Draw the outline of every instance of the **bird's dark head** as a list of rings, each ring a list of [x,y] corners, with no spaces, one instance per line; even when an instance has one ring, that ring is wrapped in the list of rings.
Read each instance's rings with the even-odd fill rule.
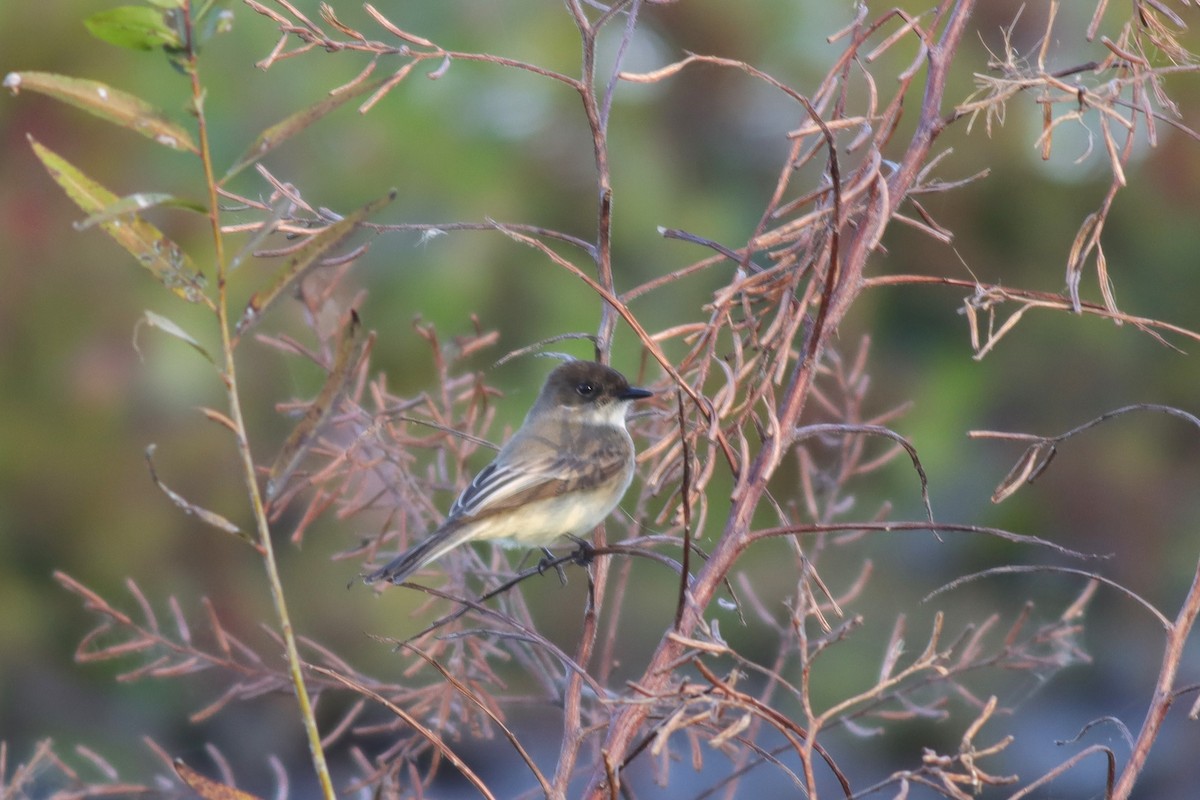
[[[594,409],[602,413],[619,408],[623,419],[624,407],[628,402],[653,395],[652,391],[630,386],[628,381],[620,372],[600,363],[588,361],[572,361],[563,364],[551,372],[546,381],[535,407],[542,409],[572,409],[581,410]]]

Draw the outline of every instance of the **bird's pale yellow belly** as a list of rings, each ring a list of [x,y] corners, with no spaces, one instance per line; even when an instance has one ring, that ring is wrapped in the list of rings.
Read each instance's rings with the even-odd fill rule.
[[[521,507],[487,520],[480,520],[477,534],[471,538],[495,540],[498,545],[509,547],[524,547],[545,546],[566,535],[581,536],[587,534],[604,520],[615,507],[628,484],[627,478],[621,491],[614,492],[610,489],[587,493],[575,492],[559,497],[551,497],[529,503]]]

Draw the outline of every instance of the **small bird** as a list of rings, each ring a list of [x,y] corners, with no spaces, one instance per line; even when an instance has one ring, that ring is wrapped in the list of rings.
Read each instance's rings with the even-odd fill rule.
[[[561,536],[582,536],[602,522],[620,501],[631,482],[635,466],[633,442],[626,428],[626,414],[632,401],[653,395],[651,391],[630,386],[625,376],[610,367],[591,361],[570,361],[552,370],[521,427],[454,502],[444,523],[423,540],[380,569],[362,577],[367,584],[385,580],[398,585],[422,567],[468,541],[498,540],[508,546],[544,547]]]

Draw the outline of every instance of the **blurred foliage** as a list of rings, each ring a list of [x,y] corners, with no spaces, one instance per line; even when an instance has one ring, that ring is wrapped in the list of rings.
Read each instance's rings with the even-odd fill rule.
[[[186,346],[142,332],[140,360],[130,341],[144,308],[162,312],[186,327],[202,313],[166,295],[99,232],[71,229],[79,214],[30,154],[29,133],[119,194],[151,190],[194,198],[201,181],[195,161],[40,96],[0,100],[0,710],[0,733],[18,759],[41,737],[98,746],[117,763],[147,764],[141,733],[188,752],[243,725],[241,736],[285,757],[300,755],[292,713],[239,715],[191,729],[185,717],[210,699],[203,681],[166,687],[114,684],[110,668],[72,665],[72,651],[91,620],[49,577],[57,568],[114,597],[130,575],[155,599],[176,594],[187,608],[206,595],[250,637],[269,606],[257,565],[231,537],[215,536],[173,507],[149,481],[142,453],[153,441],[162,478],[197,502],[231,515],[245,507],[231,447],[192,411],[221,397]],[[841,331],[847,354],[871,330],[873,399],[880,411],[911,398],[913,409],[895,425],[920,451],[939,519],[999,525],[1114,557],[1106,571],[1169,609],[1185,588],[1200,544],[1197,435],[1172,421],[1131,416],[1069,443],[1035,488],[994,509],[986,500],[1021,448],[965,439],[976,428],[1054,433],[1128,402],[1159,402],[1197,412],[1197,362],[1135,330],[1088,317],[1035,311],[983,362],[973,362],[957,290],[907,287],[869,293]],[[308,201],[345,214],[394,187],[400,192],[380,222],[521,221],[591,236],[596,216],[591,148],[573,95],[522,73],[459,62],[434,82],[416,73],[363,117],[349,104],[264,159],[273,173],[296,183]],[[618,95],[611,132],[618,289],[688,262],[696,253],[657,234],[658,226],[688,229],[725,243],[745,241],[772,186],[794,105],[736,73],[698,68],[655,86],[628,86]],[[926,201],[932,215],[956,234],[953,248],[893,225],[875,262],[875,274],[923,272],[1059,291],[1074,230],[1108,187],[1103,147],[1076,165],[1085,143],[1064,134],[1045,163],[1034,146],[1041,114],[1031,98],[1019,98],[994,136],[956,125],[941,142],[955,151],[940,167],[952,179],[991,167],[988,179]],[[370,290],[359,315],[378,335],[372,358],[397,390],[416,391],[433,380],[426,345],[411,323],[433,323],[445,341],[479,325],[501,332],[497,349],[473,358],[471,367],[488,371],[495,356],[549,336],[595,330],[599,304],[575,279],[496,233],[468,232],[425,238],[416,233],[375,236],[355,278]],[[1104,235],[1120,304],[1127,311],[1199,328],[1200,146],[1164,125],[1157,148],[1144,147]],[[709,0],[647,7],[628,69],[651,69],[692,50],[745,59],[801,88],[816,82],[839,50],[823,38],[846,23],[851,5],[820,2],[730,4]],[[270,22],[237,5],[232,33],[214,40],[202,63],[217,164],[232,164],[258,132],[351,78],[366,62],[351,56],[286,60],[265,73],[253,67],[278,37]],[[184,120],[185,80],[154,54],[118,50],[91,39],[80,20],[103,3],[0,3],[0,72],[37,69],[96,79],[133,92]],[[362,666],[388,670],[390,654],[362,633],[410,631],[405,597],[381,603],[364,591],[341,591],[357,566],[327,560],[345,538],[309,534],[304,549],[280,548],[299,628]],[[383,8],[407,28],[455,50],[481,49],[573,73],[579,60],[575,31],[555,4],[438,2]],[[1140,610],[1107,596],[1087,632],[1095,667],[1071,672],[1082,696],[1110,693],[1128,725],[1138,725],[1160,647]],[[1026,557],[999,542],[906,535],[874,540],[881,604],[904,608],[954,574]],[[291,425],[273,406],[318,391],[320,372],[251,344],[241,354],[254,451],[267,464]],[[985,2],[948,96],[963,98],[1020,3]],[[516,425],[546,366],[525,358],[496,369],[504,420]],[[633,306],[653,329],[687,318],[723,277],[700,276],[664,303],[660,297]],[[1039,576],[1010,576],[973,589],[972,603],[1040,592],[1059,604],[1079,587]],[[920,516],[912,471],[897,462],[860,508],[896,497],[901,517]],[[545,586],[530,595],[565,599],[543,611],[549,636],[571,636],[581,587]],[[164,211],[153,220],[206,264],[211,245],[195,215]],[[1184,797],[1166,788],[1200,780],[1194,758],[1152,770],[1145,796]],[[1190,127],[1200,127],[1200,84],[1184,76],[1167,82]],[[1072,710],[1043,718],[1042,740],[1070,738],[1088,718]],[[1032,48],[1042,22],[1031,7],[1013,30],[1018,48]],[[629,373],[638,369],[632,337],[621,331],[613,362]],[[230,188],[252,197],[267,193],[259,176],[247,169]],[[297,311],[271,309],[271,327],[302,331]],[[338,14],[356,26],[368,24],[360,5],[337,2]],[[670,613],[670,590],[647,591],[646,607]],[[628,661],[635,665],[648,643],[630,642]],[[270,783],[263,767],[249,786]]]

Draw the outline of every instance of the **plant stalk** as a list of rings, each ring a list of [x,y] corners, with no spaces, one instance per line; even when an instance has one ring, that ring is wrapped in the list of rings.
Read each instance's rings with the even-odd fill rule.
[[[226,388],[231,419],[234,425],[238,454],[250,502],[261,553],[285,651],[290,679],[294,689],[308,742],[312,762],[325,800],[337,800],[313,709],[304,678],[303,669],[272,544],[270,527],[257,479],[240,400],[228,307],[227,270],[219,213],[218,196],[203,105],[204,99],[193,36],[192,4],[189,0],[183,7],[187,37],[187,70],[191,81],[193,109],[197,120],[200,152],[208,194],[209,216],[213,235],[218,291],[217,312],[223,357],[222,378]]]

